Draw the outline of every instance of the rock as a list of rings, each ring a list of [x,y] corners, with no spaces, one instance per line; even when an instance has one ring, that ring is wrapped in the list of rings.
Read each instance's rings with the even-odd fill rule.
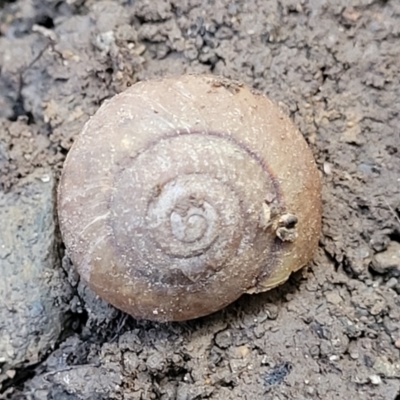
[[[397,279],[393,277],[391,278],[386,282],[385,286],[388,288],[395,288],[398,284],[398,279]]]
[[[55,345],[61,331],[70,291],[60,268],[56,245],[56,229],[54,203],[55,182],[51,172],[40,170],[27,177],[9,193],[0,193],[0,219],[1,223],[0,236],[0,352],[3,364],[0,378],[0,382],[10,377],[9,371],[22,366],[37,363],[48,350]]]
[[[370,382],[374,385],[378,385],[382,383],[382,381],[379,375],[373,375],[369,376],[369,378]]]
[[[336,305],[338,305],[343,302],[343,300],[340,295],[335,291],[333,291],[326,294],[326,298],[329,303]]]
[[[400,243],[393,241],[392,240],[386,250],[380,253],[376,254],[373,260],[372,264],[372,268],[377,272],[383,274],[390,273],[394,276],[400,276]]]
[[[377,373],[385,378],[400,378],[400,362],[396,362],[394,363],[388,360],[385,356],[381,356],[376,359],[373,368]]]

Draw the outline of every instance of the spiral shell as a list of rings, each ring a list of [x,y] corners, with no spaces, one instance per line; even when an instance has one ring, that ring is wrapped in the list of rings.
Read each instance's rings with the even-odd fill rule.
[[[86,125],[67,156],[59,188],[59,215],[61,230],[68,253],[81,276],[95,292],[115,306],[138,318],[161,320],[185,320],[205,315],[220,309],[246,293],[265,291],[285,281],[292,272],[305,265],[310,259],[318,241],[321,217],[320,184],[318,172],[311,153],[303,137],[284,114],[268,99],[237,83],[216,77],[188,75],[176,78],[167,78],[139,83],[104,103]]]

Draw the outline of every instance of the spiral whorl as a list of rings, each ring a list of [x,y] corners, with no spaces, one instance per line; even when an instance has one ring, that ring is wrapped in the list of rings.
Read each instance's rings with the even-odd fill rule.
[[[156,283],[192,284],[226,266],[232,258],[250,257],[257,234],[264,236],[265,248],[269,246],[266,235],[259,227],[259,218],[266,193],[273,193],[277,197],[272,180],[258,160],[239,144],[220,135],[196,133],[182,133],[163,137],[145,149],[135,158],[129,158],[115,176],[110,207],[113,211],[109,221],[121,261],[135,266],[134,272],[150,277]],[[176,148],[182,153],[178,160],[175,154]],[[257,260],[253,260],[254,268],[260,268]],[[255,179],[249,188],[249,175]]]

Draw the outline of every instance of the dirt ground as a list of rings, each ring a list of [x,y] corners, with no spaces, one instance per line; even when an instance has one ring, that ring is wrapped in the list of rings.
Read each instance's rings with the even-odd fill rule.
[[[41,279],[44,285],[51,286],[49,307],[41,311],[41,327],[33,326],[31,306],[19,326],[16,320],[22,302],[29,302],[29,294],[0,305],[9,316],[0,322],[0,399],[164,399],[192,400],[197,399],[363,399],[400,400],[400,6],[399,0],[66,0],[4,0],[0,2],[0,189],[5,200],[0,200],[0,223],[5,229],[10,207],[34,207],[32,193],[41,193],[46,182],[53,191],[68,150],[84,124],[103,101],[139,80],[170,74],[205,72],[237,79],[267,94],[291,116],[312,148],[323,178],[323,232],[314,262],[294,276],[283,286],[261,295],[245,296],[217,314],[184,323],[157,323],[134,320],[98,299],[78,280],[65,256],[56,228],[49,221],[45,227],[54,233],[45,242],[55,257],[49,259],[52,278]],[[32,345],[27,352],[15,352],[17,335],[26,328]],[[32,246],[13,247],[18,252],[40,252]],[[54,205],[46,200],[43,214],[52,215]],[[33,217],[30,230],[44,229]],[[0,251],[0,265],[11,261]],[[3,240],[13,240],[12,233],[3,233]],[[6,342],[14,351],[2,351]],[[22,223],[14,229],[23,233]]]

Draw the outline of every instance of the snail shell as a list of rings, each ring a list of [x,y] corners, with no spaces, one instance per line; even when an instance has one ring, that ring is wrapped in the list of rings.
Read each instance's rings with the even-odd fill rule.
[[[188,75],[176,78],[167,78],[138,83],[103,104],[86,125],[67,156],[59,188],[59,216],[62,233],[68,253],[81,276],[97,294],[118,308],[138,318],[166,321],[191,319],[217,311],[244,294],[265,291],[285,281],[290,275],[308,262],[318,243],[321,219],[320,180],[311,152],[302,136],[287,117],[266,97],[254,93],[243,85],[217,77]]]

